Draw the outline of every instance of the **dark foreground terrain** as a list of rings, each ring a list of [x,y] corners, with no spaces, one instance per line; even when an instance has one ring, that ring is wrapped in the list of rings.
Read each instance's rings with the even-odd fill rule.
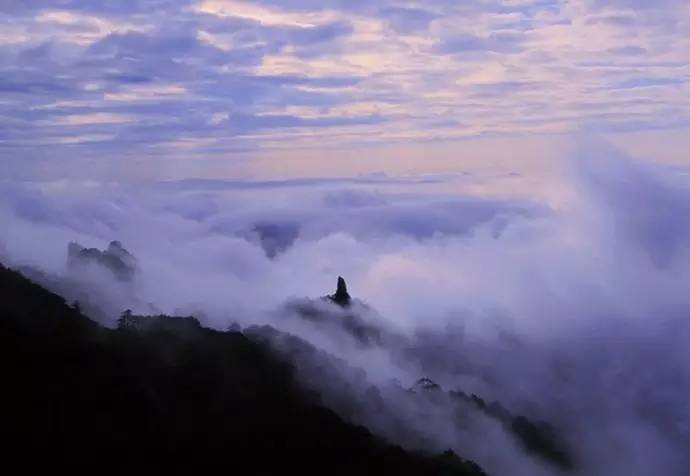
[[[5,466],[19,462],[24,472],[35,466],[50,466],[54,472],[64,465],[86,465],[99,473],[158,474],[163,472],[199,474],[229,470],[235,474],[384,474],[407,475],[484,475],[477,466],[450,452],[438,455],[409,452],[373,436],[366,428],[351,425],[318,403],[318,397],[298,386],[292,367],[278,358],[269,349],[237,332],[220,332],[202,328],[195,319],[159,317],[129,321],[125,316],[117,330],[104,328],[82,315],[78,308],[68,306],[64,300],[0,264],[0,379],[0,430]]]

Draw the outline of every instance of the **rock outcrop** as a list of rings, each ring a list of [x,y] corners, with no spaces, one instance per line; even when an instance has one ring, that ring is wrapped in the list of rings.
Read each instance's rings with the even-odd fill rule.
[[[125,249],[119,241],[112,241],[106,249],[102,251],[95,248],[86,248],[75,242],[69,243],[67,260],[68,268],[75,269],[92,264],[94,264],[104,267],[112,273],[116,279],[123,281],[131,281],[137,269],[137,262],[135,257]]]
[[[337,304],[342,307],[348,307],[351,302],[351,297],[347,290],[347,286],[345,281],[343,277],[338,277],[336,290],[335,294],[328,296],[331,301]]]
[[[414,393],[426,391],[437,390],[441,390],[441,387],[437,383],[426,377],[425,377],[418,380],[409,390]]]

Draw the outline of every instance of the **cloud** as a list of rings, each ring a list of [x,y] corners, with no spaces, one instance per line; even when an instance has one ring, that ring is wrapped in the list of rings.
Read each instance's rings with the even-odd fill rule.
[[[404,35],[409,34],[414,34],[420,31],[428,30],[431,24],[439,15],[427,10],[416,8],[389,7],[382,9],[381,13],[392,28],[397,32]]]
[[[134,118],[121,114],[94,113],[92,114],[80,114],[60,116],[54,123],[58,125],[79,126],[90,124],[114,124],[132,122]]]
[[[94,154],[111,163],[164,156],[182,133],[187,153],[211,156],[237,155],[237,151],[292,148],[295,143],[314,148],[322,147],[320,130],[328,129],[331,147],[350,149],[373,143],[415,142],[426,136],[449,140],[498,135],[563,133],[584,128],[640,130],[676,127],[688,123],[687,85],[688,15],[687,2],[569,1],[412,2],[403,5],[385,0],[374,2],[250,1],[138,1],[104,5],[76,1],[3,3],[0,20],[5,27],[0,35],[0,90],[5,93],[0,108],[1,151],[4,156],[25,156],[25,174],[48,161],[58,162],[68,171],[75,141],[71,136],[115,137],[113,141],[83,142],[77,154]],[[91,125],[65,133],[53,121],[57,117],[85,114],[135,114],[132,122],[104,124],[96,131]],[[250,118],[261,127],[228,128],[226,122],[211,119],[222,115]],[[655,104],[649,102],[647,87],[655,86]],[[151,131],[146,143],[137,139],[142,131]],[[491,100],[481,99],[485,88],[491,88]],[[530,85],[523,88],[489,86],[498,85]]]
[[[473,52],[488,52],[511,53],[517,53],[521,51],[520,45],[519,45],[522,35],[511,33],[502,33],[490,35],[486,37],[482,37],[471,35],[460,35],[445,39],[438,45],[437,50],[440,53],[446,53],[455,54]]]
[[[341,378],[348,379],[363,422],[387,434],[396,435],[384,421],[376,421],[356,394],[375,384],[387,400],[396,395],[386,382],[396,378],[406,387],[425,374],[449,389],[460,388],[503,403],[515,412],[549,421],[563,429],[581,474],[681,474],[690,463],[686,453],[690,415],[685,396],[690,389],[687,355],[690,262],[687,177],[662,167],[634,161],[602,142],[580,137],[562,186],[572,189],[574,200],[558,208],[517,199],[478,198],[439,192],[441,185],[458,177],[429,180],[380,176],[269,181],[191,181],[144,184],[50,182],[22,183],[4,181],[0,189],[0,236],[5,256],[14,266],[34,265],[87,290],[110,323],[125,306],[141,312],[195,313],[207,324],[223,329],[235,321],[244,325],[268,323],[301,336],[359,371],[336,370],[328,381],[311,380],[324,393]],[[459,454],[475,459],[492,474],[551,474],[555,472],[521,451],[501,428],[479,420],[460,432],[442,404],[429,406],[432,417],[416,418],[418,408],[401,403],[391,411],[411,431],[434,435],[424,445],[455,448]],[[318,297],[331,292],[338,274],[347,277],[350,293],[372,306],[359,317],[386,332],[385,344],[364,347],[331,326],[303,323],[283,307],[287,298]],[[117,238],[138,257],[141,272],[130,287],[98,275],[80,276],[65,270],[66,244],[72,240],[101,248]],[[308,379],[314,362],[303,362],[300,368]]]

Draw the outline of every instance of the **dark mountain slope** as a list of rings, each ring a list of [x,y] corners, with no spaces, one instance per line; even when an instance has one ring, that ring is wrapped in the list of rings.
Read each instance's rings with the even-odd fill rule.
[[[483,475],[477,466],[450,453],[435,457],[407,452],[373,437],[366,429],[347,424],[297,385],[291,367],[278,359],[265,347],[236,332],[218,332],[202,328],[195,319],[158,317],[143,319],[131,316],[117,331],[97,325],[65,304],[64,300],[0,265],[0,373],[3,382],[0,394],[0,433],[4,441],[3,454],[27,466],[49,465],[55,468],[71,463],[94,465],[99,472],[151,473],[166,468],[173,472],[216,473],[221,467],[242,474],[338,474]]]
[[[304,387],[318,391],[325,405],[335,411],[348,422],[363,424],[374,433],[396,442],[406,448],[424,448],[430,451],[440,451],[447,445],[473,453],[466,443],[469,438],[485,442],[486,430],[468,427],[468,421],[475,421],[478,414],[498,422],[502,427],[528,455],[538,458],[556,470],[567,471],[576,469],[576,458],[567,440],[565,431],[548,423],[513,413],[497,401],[487,401],[474,394],[466,394],[458,387],[448,392],[429,378],[421,378],[411,387],[406,388],[398,381],[379,382],[376,386],[367,379],[365,370],[356,368],[298,336],[280,331],[270,326],[254,326],[244,329],[244,335],[275,350],[283,360],[293,363],[298,370],[297,376]],[[396,333],[385,327],[381,316],[363,302],[350,296],[344,279],[339,276],[336,293],[319,299],[293,299],[288,301],[280,318],[295,319],[312,324],[323,335],[342,342],[350,342],[358,349],[381,349],[403,364],[419,363],[423,373],[429,361],[428,370],[433,371],[444,354],[435,352],[437,343],[441,352],[447,352],[443,338],[438,339],[432,334],[419,333],[412,337]],[[459,434],[455,446],[447,438],[437,439],[434,434]],[[425,414],[444,414],[442,424],[433,424]],[[464,356],[458,354],[454,364],[463,365]]]

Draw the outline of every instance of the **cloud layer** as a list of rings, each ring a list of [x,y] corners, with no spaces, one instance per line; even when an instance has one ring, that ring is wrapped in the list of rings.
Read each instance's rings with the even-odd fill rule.
[[[559,209],[527,201],[470,197],[422,191],[426,181],[369,176],[361,179],[260,182],[197,181],[140,186],[61,182],[25,184],[2,182],[0,215],[2,252],[12,265],[35,265],[83,287],[105,312],[101,317],[111,323],[125,306],[141,312],[195,313],[207,324],[223,329],[235,322],[245,325],[270,323],[301,336],[362,371],[354,371],[368,384],[384,386],[392,378],[408,385],[426,374],[449,389],[459,387],[502,402],[514,411],[564,427],[581,475],[684,474],[688,468],[690,365],[687,355],[690,269],[687,176],[634,161],[601,143],[583,141],[566,179],[577,200]],[[339,274],[348,278],[351,294],[366,301],[376,311],[362,316],[404,342],[363,348],[327,326],[295,323],[284,300],[330,293]],[[442,410],[431,419],[419,420],[401,410],[411,426],[433,425],[433,445],[450,447],[476,460],[493,474],[551,474],[555,473],[518,452],[501,429],[481,424],[469,433],[455,432]],[[131,285],[119,284],[97,270],[85,275],[70,274],[65,267],[67,241],[102,248],[112,239],[120,239],[138,258],[142,272]]]
[[[0,153],[4,162],[29,175],[35,162],[55,161],[65,171],[72,160],[109,161],[122,167],[138,167],[144,159],[223,157],[279,148],[354,147],[371,144],[465,138],[500,134],[551,133],[579,129],[600,131],[640,130],[688,126],[690,6],[682,0],[657,2],[600,0],[449,1],[405,2],[226,0],[144,0],[103,4],[77,0],[37,1],[0,3]]]

